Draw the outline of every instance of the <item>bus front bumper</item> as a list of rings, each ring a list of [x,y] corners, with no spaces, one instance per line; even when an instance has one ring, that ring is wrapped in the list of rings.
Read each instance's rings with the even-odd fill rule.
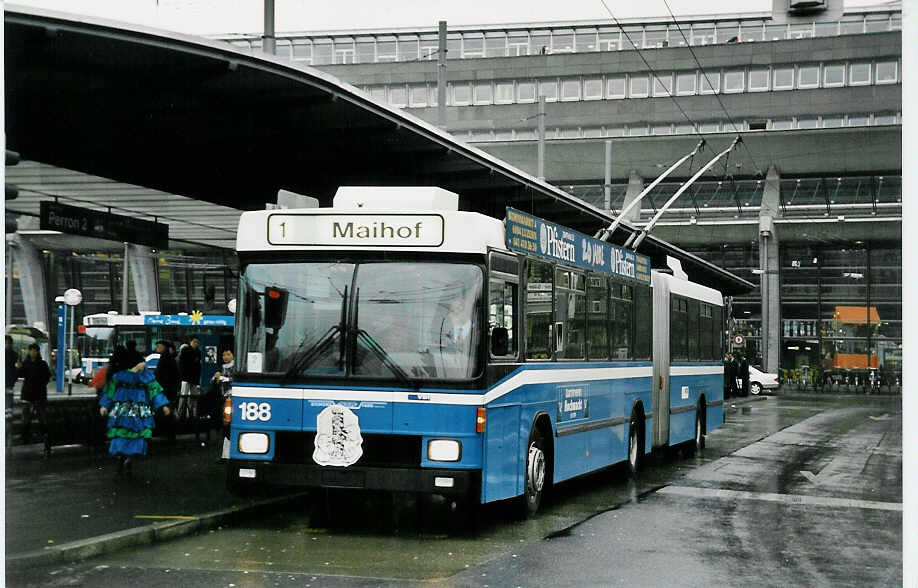
[[[228,477],[239,482],[266,485],[417,492],[451,495],[466,495],[473,491],[477,492],[480,481],[480,470],[362,467],[354,466],[343,468],[330,466],[326,467],[308,464],[282,464],[260,461],[231,460],[228,465]]]

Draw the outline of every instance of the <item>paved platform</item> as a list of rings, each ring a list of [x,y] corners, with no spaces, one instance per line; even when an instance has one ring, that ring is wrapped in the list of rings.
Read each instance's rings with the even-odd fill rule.
[[[13,446],[6,455],[6,494],[5,523],[7,568],[81,559],[127,546],[153,542],[187,534],[225,523],[253,508],[269,507],[273,502],[288,500],[290,495],[271,500],[244,499],[231,495],[225,488],[225,465],[217,462],[223,438],[212,434],[210,442],[196,441],[193,435],[180,436],[174,441],[156,438],[151,442],[149,456],[135,461],[132,477],[118,476],[116,460],[108,454],[79,445],[56,447],[45,457],[43,444]]]

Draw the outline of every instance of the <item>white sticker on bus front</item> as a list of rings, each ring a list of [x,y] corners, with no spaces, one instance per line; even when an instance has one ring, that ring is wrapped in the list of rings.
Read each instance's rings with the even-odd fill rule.
[[[690,386],[682,386],[681,391],[681,399],[686,400],[684,399],[689,399],[690,394],[689,387]]]

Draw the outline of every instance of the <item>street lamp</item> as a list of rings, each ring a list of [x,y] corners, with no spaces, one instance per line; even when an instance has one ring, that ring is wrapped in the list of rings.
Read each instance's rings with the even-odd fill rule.
[[[73,375],[72,371],[73,347],[74,325],[74,318],[75,310],[71,308],[81,303],[82,299],[82,294],[78,289],[70,288],[64,292],[63,299],[64,303],[70,307],[70,339],[67,362],[68,366],[68,396],[72,395],[72,391]]]

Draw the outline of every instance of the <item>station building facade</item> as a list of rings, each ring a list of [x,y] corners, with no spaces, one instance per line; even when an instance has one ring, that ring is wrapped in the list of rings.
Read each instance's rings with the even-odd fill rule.
[[[825,372],[863,382],[873,367],[890,384],[901,374],[901,52],[901,8],[895,4],[849,11],[834,2],[821,2],[822,11],[799,15],[777,0],[773,11],[695,18],[517,24],[448,28],[445,117],[437,109],[438,29],[324,31],[277,35],[277,56],[325,70],[382,101],[403,109],[537,176],[538,96],[546,97],[544,179],[615,215],[668,166],[705,140],[705,149],[654,188],[628,220],[643,226],[699,167],[740,135],[742,143],[690,187],[661,217],[653,233],[760,285],[753,292],[732,298],[729,336],[741,334],[753,363],[791,378]],[[262,40],[257,35],[220,37],[244,50],[261,51]],[[606,143],[611,145],[611,164],[606,172]]]

